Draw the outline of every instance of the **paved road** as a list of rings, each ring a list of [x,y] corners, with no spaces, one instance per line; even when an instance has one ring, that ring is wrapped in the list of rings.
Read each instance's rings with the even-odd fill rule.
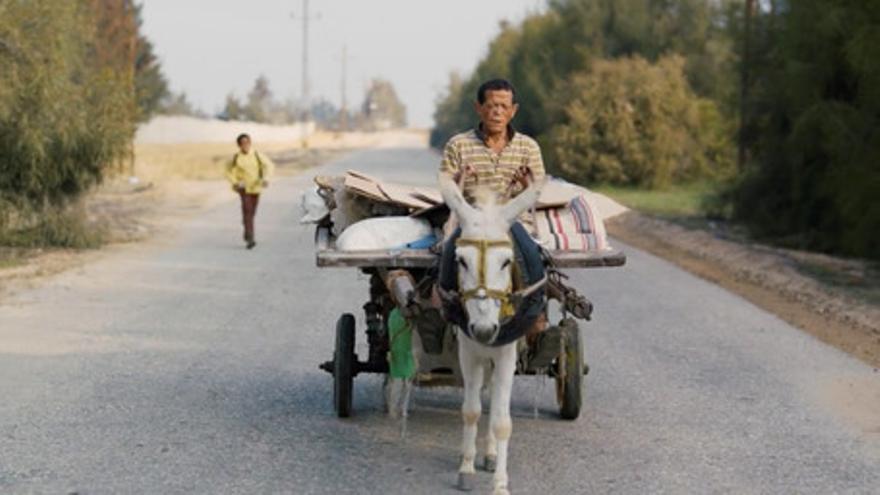
[[[43,286],[4,300],[0,311],[0,493],[92,494],[187,493],[364,493],[453,493],[460,427],[458,390],[418,390],[408,441],[400,442],[396,425],[382,415],[379,377],[356,378],[355,417],[344,421],[335,418],[330,404],[331,378],[316,367],[331,354],[334,321],[343,310],[359,313],[368,282],[353,270],[319,270],[314,267],[311,230],[298,225],[298,193],[308,181],[305,177],[280,181],[264,198],[258,220],[259,245],[253,253],[242,250],[236,218],[238,206],[231,201],[188,221],[178,233],[142,245],[117,248],[95,262],[53,278]],[[519,494],[684,493],[880,493],[880,412],[865,408],[864,398],[877,392],[880,373],[805,335],[740,298],[640,251],[627,248],[630,263],[622,269],[575,272],[575,284],[593,299],[598,311],[585,333],[590,364],[585,411],[576,423],[557,420],[552,382],[523,377],[516,382],[510,474],[514,491]],[[330,174],[353,166],[375,174],[417,181],[431,176],[437,157],[419,149],[388,149],[356,153],[319,171]],[[480,475],[480,490],[489,489],[489,475]],[[532,417],[536,393],[540,417]]]

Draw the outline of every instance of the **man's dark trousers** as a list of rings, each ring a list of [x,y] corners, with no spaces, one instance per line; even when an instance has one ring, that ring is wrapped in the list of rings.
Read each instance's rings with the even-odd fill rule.
[[[243,190],[239,191],[241,199],[242,214],[244,229],[244,241],[249,242],[254,241],[254,220],[259,200],[259,194],[253,194],[247,193]]]

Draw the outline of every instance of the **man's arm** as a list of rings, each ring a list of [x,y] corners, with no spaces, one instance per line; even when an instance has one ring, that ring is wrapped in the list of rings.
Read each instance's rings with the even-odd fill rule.
[[[440,173],[448,176],[457,183],[461,184],[464,178],[469,175],[475,174],[475,171],[471,165],[463,164],[460,151],[453,141],[451,140],[445,145],[443,161],[441,162]]]
[[[455,180],[457,179],[461,169],[461,158],[457,149],[451,141],[448,141],[444,149],[443,157],[440,168],[440,173],[447,175]]]
[[[535,142],[531,149],[530,149],[528,166],[530,170],[534,181],[539,182],[544,180],[546,174],[541,151],[539,145]]]
[[[441,180],[445,175],[459,185],[461,183],[460,178],[462,171],[462,164],[460,152],[450,139],[445,146],[439,174]],[[443,226],[443,242],[451,237],[458,226],[458,220],[456,214],[450,210],[450,214]]]

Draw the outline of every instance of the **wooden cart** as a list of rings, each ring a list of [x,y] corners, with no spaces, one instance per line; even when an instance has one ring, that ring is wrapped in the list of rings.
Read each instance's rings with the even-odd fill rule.
[[[349,313],[343,313],[337,321],[335,347],[332,359],[321,364],[320,368],[332,374],[334,378],[334,407],[339,417],[349,417],[352,412],[353,378],[360,373],[388,373],[387,353],[389,348],[387,317],[396,304],[386,286],[385,277],[391,270],[404,269],[412,276],[418,286],[430,285],[439,256],[427,249],[406,249],[371,251],[341,251],[336,249],[329,228],[320,225],[316,233],[316,262],[319,267],[356,267],[370,276],[369,299],[364,305],[368,354],[364,360],[355,353],[355,317]],[[572,289],[563,284],[560,269],[618,267],[625,264],[627,256],[621,251],[610,250],[601,252],[579,251],[554,251],[549,253],[548,266],[551,281],[556,281],[557,285],[547,287],[548,297],[560,300],[564,317],[557,323],[562,337],[559,355],[550,366],[539,369],[530,369],[526,363],[518,367],[517,373],[529,375],[545,374],[555,379],[560,416],[565,419],[578,418],[582,403],[583,377],[589,370],[584,361],[581,333],[575,317],[588,321],[592,306]],[[452,361],[432,360],[420,364],[418,375],[420,385],[458,385],[461,377],[457,373],[457,359],[453,353]]]

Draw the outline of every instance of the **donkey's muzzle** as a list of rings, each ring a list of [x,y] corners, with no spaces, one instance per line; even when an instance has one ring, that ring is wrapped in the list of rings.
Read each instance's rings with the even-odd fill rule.
[[[473,324],[469,324],[470,336],[478,343],[486,345],[491,345],[497,338],[499,330],[499,326],[497,323],[490,326],[478,326]]]

